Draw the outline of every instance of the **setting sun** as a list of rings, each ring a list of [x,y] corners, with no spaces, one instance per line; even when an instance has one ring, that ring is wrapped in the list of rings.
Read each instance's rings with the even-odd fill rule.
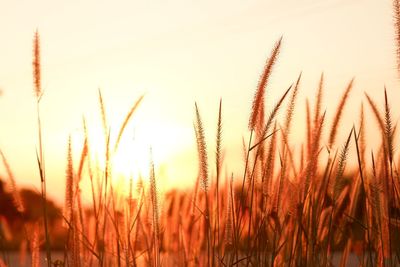
[[[172,158],[176,157],[179,152],[187,150],[194,146],[194,138],[187,138],[187,130],[181,127],[172,125],[166,125],[161,121],[153,121],[150,123],[139,117],[137,123],[132,123],[131,132],[127,132],[121,140],[121,144],[113,156],[112,163],[114,171],[118,174],[128,177],[147,177],[150,170],[150,162],[153,161],[157,173],[161,174],[160,180],[167,179],[169,174],[159,168],[163,166],[170,166]],[[168,184],[169,188],[177,187],[181,186],[177,180],[174,184]]]

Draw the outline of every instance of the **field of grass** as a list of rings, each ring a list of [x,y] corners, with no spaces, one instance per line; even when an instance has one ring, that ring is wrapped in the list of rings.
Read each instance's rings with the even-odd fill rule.
[[[79,158],[74,160],[70,140],[66,155],[66,174],[65,207],[59,212],[49,207],[46,191],[46,177],[41,128],[40,103],[41,96],[40,39],[37,32],[34,37],[33,61],[34,89],[37,101],[37,119],[38,139],[37,160],[41,181],[40,216],[33,220],[20,220],[20,257],[29,257],[32,266],[143,266],[331,266],[334,262],[339,266],[350,266],[356,261],[361,266],[400,266],[400,159],[397,149],[398,134],[396,122],[390,108],[396,101],[390,103],[387,90],[382,90],[383,107],[367,94],[358,111],[358,118],[351,129],[342,128],[343,112],[353,86],[353,80],[348,82],[332,118],[328,118],[322,105],[324,93],[324,75],[320,76],[313,107],[307,101],[304,130],[306,137],[300,151],[293,149],[292,135],[292,118],[299,108],[297,98],[301,85],[301,74],[274,105],[266,111],[265,96],[269,79],[280,52],[282,39],[277,41],[267,60],[256,89],[248,125],[249,139],[243,141],[243,173],[222,173],[224,144],[223,139],[224,112],[222,99],[219,106],[217,125],[208,127],[203,124],[199,107],[195,103],[194,133],[197,142],[198,162],[198,177],[191,190],[183,191],[174,190],[160,195],[154,163],[149,161],[150,169],[147,179],[130,180],[128,195],[122,194],[112,182],[112,158],[117,152],[126,127],[140,106],[143,96],[137,99],[122,123],[115,142],[110,139],[110,128],[105,109],[105,100],[99,91],[99,104],[104,133],[105,165],[100,167],[94,162],[87,127],[83,125],[85,140]],[[1,152],[2,162],[5,168],[17,216],[25,217],[28,203],[19,190],[5,155]],[[1,219],[0,224],[0,266],[11,266],[5,244],[13,241],[13,232],[8,230],[14,222]],[[367,152],[366,123],[375,125],[379,133],[380,148]],[[89,178],[91,185],[91,204],[87,207],[83,206],[80,182]],[[215,131],[215,143],[206,143],[205,131]],[[395,18],[400,21],[399,1],[394,1]],[[347,138],[343,143],[337,142],[339,134],[346,134]],[[400,24],[396,24],[397,39],[400,43]],[[215,161],[209,161],[209,151],[215,152]],[[46,253],[46,263],[40,261],[40,253]],[[55,248],[59,249],[56,259],[52,254]],[[350,158],[357,163],[350,167]],[[59,230],[61,238],[55,238]],[[49,215],[55,213],[55,219]]]

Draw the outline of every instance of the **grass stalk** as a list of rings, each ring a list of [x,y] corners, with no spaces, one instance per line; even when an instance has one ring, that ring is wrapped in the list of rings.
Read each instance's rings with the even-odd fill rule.
[[[40,177],[43,214],[46,249],[47,265],[50,267],[52,263],[51,258],[51,249],[49,233],[48,224],[46,186],[46,182],[45,167],[43,147],[42,138],[42,128],[40,116],[40,101],[42,97],[41,76],[40,49],[40,40],[39,33],[40,32],[36,31],[34,36],[33,45],[33,70],[34,88],[34,92],[36,96],[37,118],[39,148],[39,152],[37,152],[37,158],[38,166]]]

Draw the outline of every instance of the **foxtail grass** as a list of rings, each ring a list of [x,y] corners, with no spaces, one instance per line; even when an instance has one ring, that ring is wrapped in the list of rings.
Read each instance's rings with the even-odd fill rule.
[[[348,83],[331,117],[326,116],[331,111],[324,108],[325,75],[321,73],[312,107],[307,99],[303,127],[294,124],[302,74],[296,77],[293,84],[281,92],[275,104],[266,95],[269,81],[280,52],[282,40],[280,38],[273,48],[263,70],[255,92],[246,129],[249,139],[243,142],[243,173],[229,175],[224,159],[225,152],[230,153],[229,147],[223,141],[223,132],[229,131],[223,127],[222,99],[219,103],[215,136],[215,162],[210,165],[207,148],[206,128],[197,103],[194,112],[194,136],[197,147],[198,171],[193,188],[183,191],[175,190],[162,195],[160,177],[151,156],[149,174],[127,177],[127,195],[118,190],[113,162],[130,123],[143,100],[143,95],[136,99],[117,129],[112,129],[107,117],[106,101],[99,89],[98,98],[104,141],[101,145],[105,154],[97,155],[89,136],[89,125],[83,120],[82,144],[77,155],[73,154],[72,139],[68,140],[65,177],[66,187],[63,217],[66,236],[63,266],[332,266],[336,253],[340,258],[340,266],[349,265],[350,256],[357,255],[360,266],[395,266],[400,263],[399,254],[396,249],[400,244],[400,212],[399,181],[396,122],[389,100],[390,91],[385,89],[382,108],[367,93],[362,102],[357,126],[347,125],[345,108],[354,84],[353,79]],[[48,266],[52,266],[46,204],[46,179],[39,107],[42,95],[40,65],[39,36],[36,32],[34,39],[34,92],[36,97],[39,141],[37,157],[41,182],[41,196],[43,203],[43,229],[34,230],[29,237],[32,259],[36,265],[42,236],[45,241]],[[4,154],[0,151],[17,208],[24,205],[23,199],[19,200],[15,180]],[[370,144],[366,133],[373,127],[378,130],[381,146],[371,149],[371,159],[367,155]],[[90,196],[84,193],[81,187],[84,180],[89,179]],[[295,143],[294,138],[302,130],[305,136],[303,142]],[[377,123],[369,123],[368,117],[374,117]],[[345,134],[345,140],[341,140],[341,134]]]
[[[335,113],[335,117],[334,117],[330,132],[329,141],[329,146],[333,146],[332,145],[335,141],[337,132],[337,128],[339,124],[342,117],[343,111],[349,95],[351,91],[352,87],[353,89],[354,77],[349,83],[346,88],[345,91],[342,96]]]
[[[39,33],[40,32],[36,31],[34,36],[33,43],[33,71],[34,91],[36,98],[37,114],[38,136],[38,145],[37,160],[40,178],[41,184],[41,190],[43,211],[43,215],[46,245],[47,265],[50,267],[51,265],[51,247],[49,234],[47,214],[47,208],[46,201],[47,203],[46,180],[45,165],[43,145],[42,140],[42,128],[40,114],[40,101],[42,97],[43,93],[41,83],[41,73],[40,40]]]

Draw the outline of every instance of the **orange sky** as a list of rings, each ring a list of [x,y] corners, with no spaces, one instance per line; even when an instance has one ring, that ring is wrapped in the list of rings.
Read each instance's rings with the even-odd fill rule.
[[[189,1],[76,1],[27,1],[18,0],[0,4],[0,87],[3,93],[0,99],[0,147],[6,155],[20,185],[40,187],[35,155],[36,139],[35,102],[33,91],[31,58],[33,33],[37,28],[41,33],[43,86],[42,114],[49,194],[62,202],[63,196],[65,160],[68,137],[70,133],[78,151],[82,138],[82,115],[87,118],[93,140],[102,139],[97,94],[100,87],[102,91],[112,128],[118,128],[126,113],[141,94],[147,94],[133,121],[128,125],[125,148],[140,151],[139,155],[126,151],[120,162],[129,162],[131,156],[144,167],[148,158],[148,146],[152,145],[156,163],[162,166],[164,184],[191,184],[196,174],[197,162],[193,129],[194,101],[198,102],[210,140],[209,149],[212,155],[219,98],[223,98],[224,128],[224,142],[229,171],[241,172],[241,137],[247,134],[247,123],[253,94],[264,63],[275,41],[283,34],[284,38],[282,50],[267,93],[267,107],[272,105],[280,94],[303,72],[302,90],[296,115],[300,118],[304,113],[304,98],[313,96],[321,72],[325,71],[326,87],[324,101],[328,114],[334,112],[337,101],[349,80],[355,75],[356,81],[344,127],[346,134],[357,116],[364,90],[374,97],[378,103],[383,103],[382,85],[386,84],[393,103],[399,99],[392,20],[391,1],[355,0],[210,1],[206,0],[189,3]],[[300,119],[296,125],[301,131],[295,132],[294,141],[302,138],[302,125]],[[137,168],[122,168],[121,172],[137,173]],[[393,107],[396,121],[400,110],[394,103]],[[351,107],[357,107],[357,113],[351,113]]]

